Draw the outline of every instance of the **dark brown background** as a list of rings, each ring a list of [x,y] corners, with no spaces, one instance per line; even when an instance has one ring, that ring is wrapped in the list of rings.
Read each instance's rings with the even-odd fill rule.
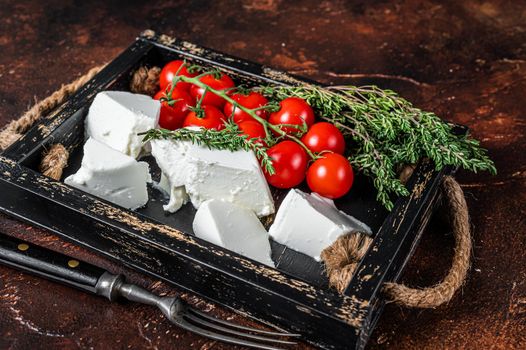
[[[526,91],[526,4],[522,1],[291,1],[267,0],[178,2],[164,1],[116,1],[111,4],[85,1],[0,1],[0,125],[24,112],[30,105],[94,66],[110,60],[128,45],[141,30],[150,28],[251,60],[283,69],[328,83],[373,83],[395,89],[421,107],[434,111],[446,119],[467,125],[489,150],[500,172],[496,177],[459,173],[458,178],[466,192],[474,229],[474,261],[467,284],[448,305],[434,310],[410,310],[389,305],[371,339],[370,348],[416,349],[455,348],[526,348],[526,223],[525,219],[526,179],[525,131]],[[0,267],[0,348],[22,349],[35,348],[120,348],[231,349],[227,346],[196,337],[169,325],[160,314],[150,308],[131,304],[109,304],[105,300]],[[428,285],[438,281],[447,269],[452,253],[452,236],[434,221],[408,267],[404,280],[414,285]],[[113,271],[124,271],[133,280],[161,292],[176,292],[166,286],[130,272],[42,232],[0,215],[0,230],[97,263]],[[190,296],[191,301],[224,317],[240,318]]]

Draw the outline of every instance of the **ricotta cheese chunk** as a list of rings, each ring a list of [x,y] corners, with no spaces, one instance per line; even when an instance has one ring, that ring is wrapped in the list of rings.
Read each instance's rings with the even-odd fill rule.
[[[308,194],[296,189],[291,189],[286,196],[280,206],[273,223],[269,230],[270,236],[277,242],[297,251],[305,254],[319,261],[322,250],[329,246],[340,236],[357,231],[371,235],[371,229],[366,225],[355,218],[337,209],[332,200],[322,197],[317,194]]]
[[[143,149],[148,152],[148,145],[142,142],[143,137],[137,134],[157,127],[160,110],[160,102],[145,95],[119,91],[105,91],[97,94],[89,109],[85,122],[86,135],[106,144],[116,150],[132,157],[137,158]]]
[[[195,208],[199,208],[204,201],[211,199],[216,199],[237,204],[255,212],[257,216],[264,216],[274,213],[275,209],[271,193],[257,159],[253,153],[242,150],[236,151],[209,149],[205,147],[193,144],[188,141],[158,140],[151,140],[152,154],[161,170],[162,175],[169,184],[169,193],[177,189],[175,195],[179,196],[174,202],[178,204],[184,201],[182,186]],[[173,212],[179,209],[177,205],[168,204],[164,209]]]
[[[80,169],[74,174],[63,180],[67,184],[128,209],[136,209],[146,204],[148,200],[147,186],[147,182],[151,182],[148,163],[143,162],[139,162],[133,158],[121,153],[98,141],[90,137],[84,145],[84,154]]]
[[[275,267],[274,263],[271,258],[271,249],[267,231],[257,217],[252,211],[229,202],[213,199],[202,202],[195,216],[193,223],[193,229],[196,236],[205,240],[272,267]]]

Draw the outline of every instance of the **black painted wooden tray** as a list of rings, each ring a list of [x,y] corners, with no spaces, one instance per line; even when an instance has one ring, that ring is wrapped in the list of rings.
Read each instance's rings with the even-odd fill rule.
[[[140,65],[161,66],[171,59],[182,58],[204,65],[215,66],[225,71],[240,84],[296,84],[306,80],[183,41],[161,39],[155,36],[141,36],[128,48],[66,102],[41,120],[23,137],[0,156],[0,211],[47,229],[67,239],[135,269],[198,294],[205,298],[270,324],[299,333],[310,343],[328,349],[364,348],[384,304],[380,287],[387,281],[396,281],[412,253],[440,195],[438,190],[441,178],[452,170],[436,171],[429,161],[420,162],[408,183],[412,195],[397,200],[393,211],[388,213],[374,200],[375,192],[369,180],[359,174],[350,193],[336,202],[338,207],[368,224],[374,231],[373,244],[359,266],[344,296],[329,288],[321,265],[313,260],[272,242],[273,257],[276,261],[277,269],[267,267],[192,236],[191,225],[195,211],[190,204],[175,214],[165,214],[161,207],[163,199],[160,193],[150,188],[150,201],[147,206],[136,211],[129,211],[41,175],[37,169],[43,152],[49,145],[60,142],[72,153],[66,175],[75,172],[80,164],[83,140],[83,121],[92,100],[97,93],[104,90],[128,90],[130,76]],[[274,191],[277,204],[286,192]],[[155,162],[147,159],[154,169]]]

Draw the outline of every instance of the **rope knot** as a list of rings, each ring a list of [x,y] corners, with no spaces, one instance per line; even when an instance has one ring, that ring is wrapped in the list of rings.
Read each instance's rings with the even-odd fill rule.
[[[161,69],[158,67],[146,68],[148,67],[141,67],[133,73],[132,78],[130,84],[130,90],[135,93],[145,94],[146,95],[153,96],[159,89],[159,76]]]
[[[353,275],[357,265],[365,255],[373,239],[360,232],[353,232],[340,237],[331,245],[323,250],[320,256],[325,264],[326,269],[329,279],[329,284],[343,294]]]

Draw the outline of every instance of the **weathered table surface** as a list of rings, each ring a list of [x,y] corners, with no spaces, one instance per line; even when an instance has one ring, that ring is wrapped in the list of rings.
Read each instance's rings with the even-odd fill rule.
[[[411,310],[389,305],[370,341],[370,348],[416,349],[457,348],[526,348],[526,182],[525,123],[526,101],[526,4],[522,1],[406,1],[312,1],[292,2],[276,0],[212,1],[177,2],[164,0],[147,2],[129,7],[123,2],[96,5],[91,2],[0,1],[0,126],[17,116],[32,104],[93,66],[110,60],[128,45],[142,29],[151,28],[235,55],[329,83],[375,84],[397,90],[420,106],[436,112],[446,119],[467,125],[489,150],[500,172],[496,177],[459,173],[458,178],[466,192],[474,230],[474,262],[466,285],[448,305],[432,310]],[[147,307],[129,304],[116,304],[0,266],[0,348],[113,348],[229,349],[233,347],[205,340],[169,325],[158,312]],[[435,283],[445,274],[452,255],[453,236],[433,221],[402,279],[413,285],[423,286]],[[161,292],[177,292],[167,286],[131,272],[38,230],[0,215],[0,230],[94,262],[113,271],[124,271],[132,280]],[[202,306],[224,317],[239,317],[189,296]]]

